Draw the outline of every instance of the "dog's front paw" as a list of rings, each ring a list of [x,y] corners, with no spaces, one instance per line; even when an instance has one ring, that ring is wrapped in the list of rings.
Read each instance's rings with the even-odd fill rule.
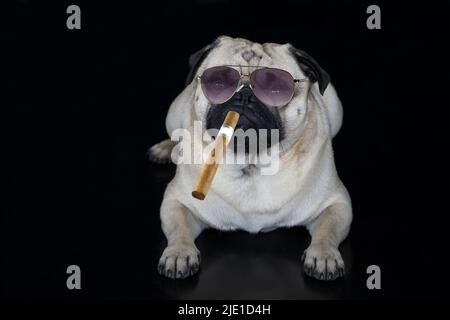
[[[329,245],[310,245],[308,249],[304,252],[302,256],[302,260],[304,271],[307,275],[315,278],[321,280],[333,280],[344,275],[344,263],[340,253],[337,248]]]
[[[198,249],[194,245],[178,244],[167,246],[159,260],[158,269],[159,274],[164,275],[167,277],[174,279],[182,279],[194,274],[199,270],[200,260],[200,253]]]
[[[171,153],[173,148],[176,144],[175,142],[170,140],[171,139],[167,139],[163,141],[152,146],[148,151],[148,155],[150,160],[157,163],[169,163],[171,160]]]

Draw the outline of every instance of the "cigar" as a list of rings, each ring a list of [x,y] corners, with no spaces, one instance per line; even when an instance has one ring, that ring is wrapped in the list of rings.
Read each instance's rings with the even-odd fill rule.
[[[228,112],[216,138],[214,143],[214,147],[208,156],[207,162],[203,166],[199,177],[197,183],[192,192],[192,196],[200,200],[204,200],[208,192],[221,160],[226,150],[228,144],[231,139],[240,116],[237,112],[232,111]]]

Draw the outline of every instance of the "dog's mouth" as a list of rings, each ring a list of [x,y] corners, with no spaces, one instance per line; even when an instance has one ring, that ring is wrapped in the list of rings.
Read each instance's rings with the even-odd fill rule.
[[[223,104],[211,105],[206,117],[206,128],[219,130],[226,116],[229,111],[234,111],[240,114],[233,139],[234,149],[235,153],[241,152],[250,153],[254,152],[258,153],[264,149],[269,148],[283,139],[283,135],[281,121],[280,117],[276,109],[271,110],[255,98],[247,100],[249,101],[243,104],[239,98],[231,99]],[[277,136],[273,130],[276,130]]]

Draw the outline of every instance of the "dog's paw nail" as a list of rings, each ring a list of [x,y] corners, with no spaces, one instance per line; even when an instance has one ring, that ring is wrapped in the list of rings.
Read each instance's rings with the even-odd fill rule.
[[[190,267],[190,275],[192,275],[196,273],[197,273],[197,272],[199,269],[199,265],[196,263],[194,264]]]

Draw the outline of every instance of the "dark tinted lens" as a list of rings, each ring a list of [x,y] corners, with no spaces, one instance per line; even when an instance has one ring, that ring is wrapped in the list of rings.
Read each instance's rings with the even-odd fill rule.
[[[294,80],[291,74],[284,70],[271,68],[257,69],[251,74],[250,79],[253,91],[257,98],[266,105],[279,107],[288,104],[291,99],[292,99],[294,91]]]
[[[215,104],[219,104],[223,103],[233,96],[236,90],[239,83],[240,77],[240,73],[236,70],[231,67],[219,66],[206,69],[201,77],[201,86],[204,93],[207,98],[211,102]]]

